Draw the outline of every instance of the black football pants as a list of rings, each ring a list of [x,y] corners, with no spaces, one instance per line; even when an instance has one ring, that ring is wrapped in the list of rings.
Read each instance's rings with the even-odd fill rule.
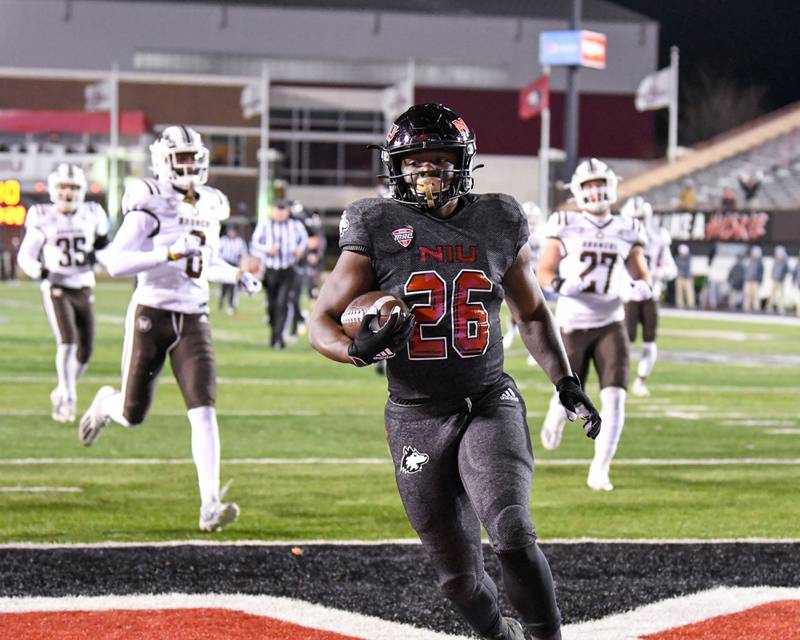
[[[385,410],[385,421],[390,451],[395,465],[397,486],[409,520],[419,536],[434,566],[442,592],[479,634],[489,633],[497,624],[500,616],[496,586],[484,570],[480,525],[484,527],[503,568],[503,579],[509,598],[529,631],[536,638],[555,637],[561,624],[549,565],[538,547],[530,512],[530,492],[533,470],[533,459],[524,402],[512,378],[505,376],[479,394],[445,403],[407,400],[390,397]]]
[[[289,298],[295,280],[295,270],[293,266],[283,269],[275,269],[267,268],[265,272],[264,281],[267,299],[269,322],[271,329],[271,346],[283,346],[283,333],[288,314]]]

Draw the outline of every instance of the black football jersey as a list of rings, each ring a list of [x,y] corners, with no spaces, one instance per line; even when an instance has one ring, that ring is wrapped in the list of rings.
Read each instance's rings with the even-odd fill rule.
[[[457,213],[446,220],[437,219],[415,207],[389,199],[372,198],[356,201],[344,211],[340,224],[340,248],[369,255],[379,288],[402,298],[416,317],[415,331],[405,348],[386,363],[390,394],[403,399],[424,399],[468,396],[497,381],[502,374],[503,356],[500,308],[504,295],[502,280],[529,236],[527,221],[517,202],[509,196],[501,194],[465,195]]]

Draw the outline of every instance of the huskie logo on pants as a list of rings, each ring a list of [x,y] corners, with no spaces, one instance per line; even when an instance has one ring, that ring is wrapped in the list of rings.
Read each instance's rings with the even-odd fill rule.
[[[428,462],[430,455],[419,452],[416,448],[409,446],[404,446],[401,462],[401,472],[408,473],[414,473],[419,472],[424,464]]]

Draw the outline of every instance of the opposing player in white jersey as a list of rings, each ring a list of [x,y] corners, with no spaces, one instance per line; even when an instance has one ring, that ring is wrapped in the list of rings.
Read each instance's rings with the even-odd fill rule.
[[[26,232],[18,254],[18,262],[22,270],[34,280],[42,279],[41,288],[45,310],[56,338],[57,347],[56,358],[57,386],[51,393],[52,419],[61,422],[73,422],[76,416],[77,382],[88,366],[94,343],[94,322],[93,309],[95,278],[94,274],[95,252],[106,245],[109,228],[107,215],[100,204],[84,201],[87,187],[83,169],[63,162],[48,176],[48,186],[51,203],[34,205],[29,210],[25,222]]]
[[[589,370],[590,360],[594,362],[600,381],[603,429],[595,442],[595,453],[586,482],[591,489],[609,491],[614,488],[609,479],[610,464],[615,454],[623,427],[629,364],[629,344],[624,324],[622,286],[629,287],[631,300],[652,298],[651,282],[643,251],[647,239],[639,220],[623,215],[612,215],[611,207],[617,198],[618,178],[606,164],[590,158],[578,165],[569,186],[580,211],[559,211],[551,216],[545,230],[545,240],[537,274],[541,284],[560,293],[555,313],[573,371],[584,384]],[[556,396],[551,401],[541,434],[543,446],[551,450],[559,446],[566,415]],[[626,268],[631,277],[630,281],[622,275]]]
[[[223,503],[225,489],[220,491],[220,445],[215,407],[216,393],[215,360],[208,318],[209,281],[237,284],[251,295],[261,289],[258,279],[221,260],[217,254],[221,221],[229,216],[228,200],[219,190],[205,186],[210,158],[198,132],[184,126],[171,126],[150,146],[155,179],[136,180],[127,190],[123,198],[124,221],[103,257],[111,276],[137,275],[137,284],[127,313],[120,391],[108,386],[101,387],[88,411],[80,418],[79,438],[83,445],[91,445],[111,419],[125,427],[143,423],[151,404],[158,376],[168,355],[186,406],[192,434],[192,452],[197,472],[201,499],[200,528],[206,531],[218,530],[237,519],[240,510],[234,502]]]
[[[658,304],[663,288],[663,283],[674,279],[677,275],[677,267],[670,251],[671,239],[667,230],[657,225],[653,218],[652,206],[641,197],[637,196],[628,200],[619,211],[623,214],[638,219],[644,227],[647,238],[645,256],[653,281],[653,297],[645,300],[634,300],[630,298],[632,287],[622,287],[627,330],[631,344],[636,342],[639,324],[642,324],[642,353],[637,368],[637,377],[632,386],[631,390],[634,395],[642,397],[651,395],[645,381],[652,372],[657,359],[657,346]]]
[[[534,271],[537,268],[543,240],[541,233],[540,225],[541,209],[533,201],[527,201],[522,203],[522,208],[527,218],[529,234],[527,244],[530,249],[531,267]],[[504,350],[508,351],[513,344],[514,339],[520,334],[511,314],[509,314],[506,321],[505,333],[503,339],[503,344]],[[532,355],[528,354],[527,361],[529,365],[534,366],[536,362]]]

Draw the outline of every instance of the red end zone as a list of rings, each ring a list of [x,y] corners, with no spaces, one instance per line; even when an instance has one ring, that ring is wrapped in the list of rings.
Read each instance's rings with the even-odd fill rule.
[[[707,619],[703,621],[667,630],[663,632],[642,636],[642,640],[734,640],[742,638],[763,639],[800,640],[800,600],[786,600],[769,603],[739,612]]]
[[[306,627],[276,619],[232,610],[195,608],[197,609],[76,611],[16,613],[0,614],[0,638],[20,640],[85,640],[89,638],[98,640],[246,640],[358,640],[353,637]]]

